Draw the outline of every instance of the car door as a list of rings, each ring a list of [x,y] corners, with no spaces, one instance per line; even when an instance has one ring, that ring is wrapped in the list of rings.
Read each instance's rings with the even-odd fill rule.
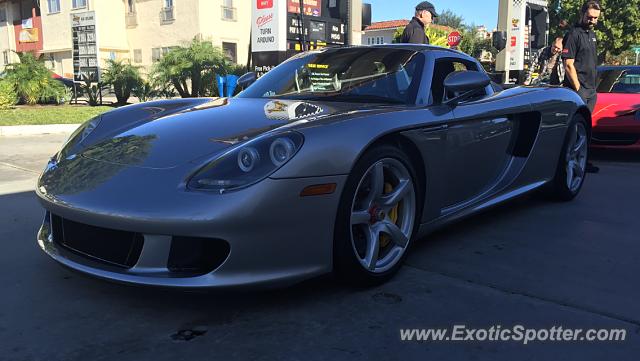
[[[495,104],[486,100],[493,92],[489,87],[476,97],[461,103],[453,108],[453,118],[446,129],[446,143],[445,162],[446,186],[443,213],[447,213],[474,201],[491,189],[506,169],[511,158],[508,152],[514,128],[513,123],[510,119],[508,107]],[[433,95],[435,103],[446,100],[456,94],[448,94],[443,85],[444,80],[450,72],[467,70],[474,71],[479,71],[477,63],[465,59],[452,57],[437,59],[435,65],[432,89],[435,90]]]

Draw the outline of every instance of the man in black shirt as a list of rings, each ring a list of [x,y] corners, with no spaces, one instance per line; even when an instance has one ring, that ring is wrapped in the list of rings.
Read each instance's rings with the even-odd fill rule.
[[[596,88],[597,70],[597,54],[596,50],[597,46],[597,41],[595,33],[592,28],[597,24],[601,11],[601,7],[598,2],[591,0],[586,3],[582,9],[582,16],[581,21],[574,26],[564,37],[563,46],[563,57],[566,69],[565,86],[569,87],[575,90],[585,102],[591,111],[594,109],[597,98]]]
[[[429,44],[429,39],[425,33],[425,27],[432,23],[434,17],[438,17],[434,5],[427,1],[423,1],[416,6],[415,11],[415,15],[405,28],[401,38],[401,43]]]
[[[566,73],[564,85],[575,90],[587,105],[590,111],[593,112],[597,99],[596,85],[597,75],[597,41],[595,33],[593,30],[599,19],[601,12],[601,6],[596,0],[589,0],[583,6],[581,10],[581,19],[564,37],[562,54],[565,64]],[[587,167],[588,172],[598,172],[598,168],[589,163]]]

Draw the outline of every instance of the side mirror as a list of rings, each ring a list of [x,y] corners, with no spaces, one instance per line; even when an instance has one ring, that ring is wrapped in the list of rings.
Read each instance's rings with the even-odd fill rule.
[[[257,80],[257,76],[255,72],[249,72],[242,75],[239,79],[238,77],[237,84],[243,89],[245,89],[252,84]]]
[[[505,31],[494,31],[492,35],[492,46],[498,50],[498,51],[502,51],[506,48],[507,40],[507,32]]]
[[[445,104],[453,106],[457,105],[458,103],[471,97],[480,91],[481,91],[491,83],[489,76],[485,72],[473,71],[456,71],[449,74],[444,81],[444,85],[446,93],[456,95],[452,98],[445,101]]]

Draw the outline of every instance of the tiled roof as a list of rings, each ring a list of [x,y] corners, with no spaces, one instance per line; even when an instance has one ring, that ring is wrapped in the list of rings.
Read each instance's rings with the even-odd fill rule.
[[[366,27],[364,31],[376,30],[391,29],[395,29],[401,27],[405,27],[410,21],[402,18],[401,20],[395,20],[376,22],[373,23],[367,27]],[[435,24],[430,24],[429,27],[435,29],[447,32],[451,32],[456,30],[448,26],[439,25]]]
[[[374,30],[390,29],[394,29],[400,27],[405,27],[409,22],[409,20],[403,19],[401,20],[395,20],[387,21],[375,22],[365,28],[365,31]]]

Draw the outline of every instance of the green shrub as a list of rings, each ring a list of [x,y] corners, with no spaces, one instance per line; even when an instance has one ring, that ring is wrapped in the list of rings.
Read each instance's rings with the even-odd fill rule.
[[[205,96],[217,96],[217,87],[214,74],[227,75],[229,63],[221,49],[213,46],[211,42],[195,38],[191,43],[171,50],[154,64],[151,76],[161,89],[174,88],[182,98]]]
[[[16,104],[18,99],[13,86],[10,82],[6,81],[0,80],[0,109],[4,110],[10,108]]]
[[[144,80],[141,80],[132,90],[133,95],[137,97],[140,102],[146,102],[154,99],[160,96],[160,92],[155,88],[154,84],[151,83]]]
[[[31,105],[38,103],[60,103],[64,98],[66,93],[63,85],[52,78],[52,72],[39,60],[29,53],[19,54],[20,62],[7,65],[5,69],[6,76],[6,80],[13,85],[19,99],[19,102]]]
[[[114,60],[109,59],[102,78],[104,83],[113,86],[114,92],[116,96],[118,105],[125,105],[132,92],[142,81],[139,68],[130,64],[128,61]]]
[[[99,102],[100,94],[100,88],[96,85],[92,84],[90,80],[86,80],[80,87],[80,93],[85,95],[88,99],[88,104],[91,106],[95,106],[99,105],[100,101]]]

